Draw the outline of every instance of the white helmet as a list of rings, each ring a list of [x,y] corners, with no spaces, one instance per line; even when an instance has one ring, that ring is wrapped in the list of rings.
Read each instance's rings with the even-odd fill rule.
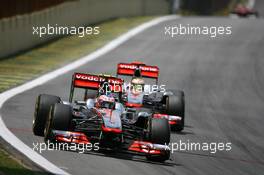
[[[141,78],[133,78],[131,81],[132,85],[144,85],[145,84],[143,79]]]
[[[143,79],[141,78],[136,77],[138,78],[133,78],[131,81],[132,86],[134,91],[141,91],[141,93],[144,89],[144,85],[145,83]]]

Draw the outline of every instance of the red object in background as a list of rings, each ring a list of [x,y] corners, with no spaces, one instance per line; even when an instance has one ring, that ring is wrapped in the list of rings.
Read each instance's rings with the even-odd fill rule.
[[[238,4],[235,8],[233,12],[231,12],[240,16],[247,17],[245,16],[253,15],[258,16],[258,12],[254,11],[254,10],[247,7],[241,4]]]
[[[245,14],[250,12],[253,10],[251,10],[246,7],[242,5],[238,5],[235,9],[234,11],[238,13]]]

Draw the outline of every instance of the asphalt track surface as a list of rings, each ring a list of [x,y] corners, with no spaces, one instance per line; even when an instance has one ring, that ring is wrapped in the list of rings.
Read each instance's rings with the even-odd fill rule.
[[[194,142],[232,142],[232,151],[222,151],[212,154],[207,151],[184,151],[174,152],[171,160],[164,164],[155,163],[146,161],[144,157],[132,157],[124,155],[81,154],[63,151],[45,151],[42,155],[56,165],[73,174],[132,174],[181,174],[197,174],[231,174],[263,174],[264,170],[264,122],[263,118],[264,110],[264,68],[264,32],[264,21],[260,19],[197,18],[182,18],[160,24],[149,29],[139,34],[107,54],[81,67],[74,71],[98,73],[102,72],[115,73],[116,64],[120,62],[129,62],[139,58],[148,64],[159,65],[161,71],[160,84],[166,84],[168,89],[184,89],[186,96],[186,128],[182,134],[172,133],[171,141],[176,143],[180,140]],[[72,71],[68,73],[31,90],[27,91],[12,98],[5,103],[1,111],[4,121],[9,129],[20,139],[29,146],[33,147],[32,143],[43,142],[43,138],[34,136],[31,131],[35,100],[38,94],[43,93],[60,95],[64,100],[68,99]],[[184,24],[212,26],[227,25],[232,26],[232,35],[213,39],[207,36],[184,36],[172,38],[164,35],[164,27],[179,24]]]

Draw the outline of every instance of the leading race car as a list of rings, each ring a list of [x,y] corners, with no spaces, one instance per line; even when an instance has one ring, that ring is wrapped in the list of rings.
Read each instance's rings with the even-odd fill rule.
[[[130,63],[119,63],[117,66],[117,76],[127,76],[131,77],[129,83],[122,88],[126,90],[123,94],[125,106],[129,108],[139,112],[142,110],[146,111],[153,113],[154,117],[164,118],[168,119],[170,125],[172,130],[177,131],[182,131],[184,128],[185,114],[184,116],[185,109],[184,92],[180,90],[166,90],[165,85],[158,85],[159,68],[156,66],[150,66],[145,64],[141,62],[134,62]],[[155,84],[146,84],[145,81],[147,79],[155,79]]]
[[[162,162],[168,160],[170,156],[169,148],[166,144],[170,143],[170,129],[167,119],[160,118],[151,116],[144,113],[140,113],[135,117],[131,117],[122,104],[118,102],[118,98],[111,97],[112,93],[121,93],[123,80],[118,78],[79,73],[73,75],[69,102],[63,102],[59,97],[50,95],[43,94],[39,95],[36,102],[35,113],[33,123],[33,131],[35,135],[44,136],[46,142],[49,141],[55,143],[83,144],[98,143],[100,150],[112,150],[129,153],[134,153],[146,156],[148,160]],[[98,97],[85,99],[85,101],[73,101],[75,93],[74,94],[75,88],[89,90],[93,89],[98,91]],[[102,82],[108,83],[111,93],[102,94],[99,90],[101,89]]]

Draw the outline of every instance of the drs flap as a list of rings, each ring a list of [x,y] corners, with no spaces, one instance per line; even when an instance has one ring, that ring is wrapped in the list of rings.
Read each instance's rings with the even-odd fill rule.
[[[121,91],[122,89],[123,80],[119,78],[115,77],[99,75],[88,74],[80,73],[74,73],[73,76],[73,86],[79,88],[94,89],[96,90],[100,88],[100,86],[104,83],[108,83],[108,84],[113,91]]]

